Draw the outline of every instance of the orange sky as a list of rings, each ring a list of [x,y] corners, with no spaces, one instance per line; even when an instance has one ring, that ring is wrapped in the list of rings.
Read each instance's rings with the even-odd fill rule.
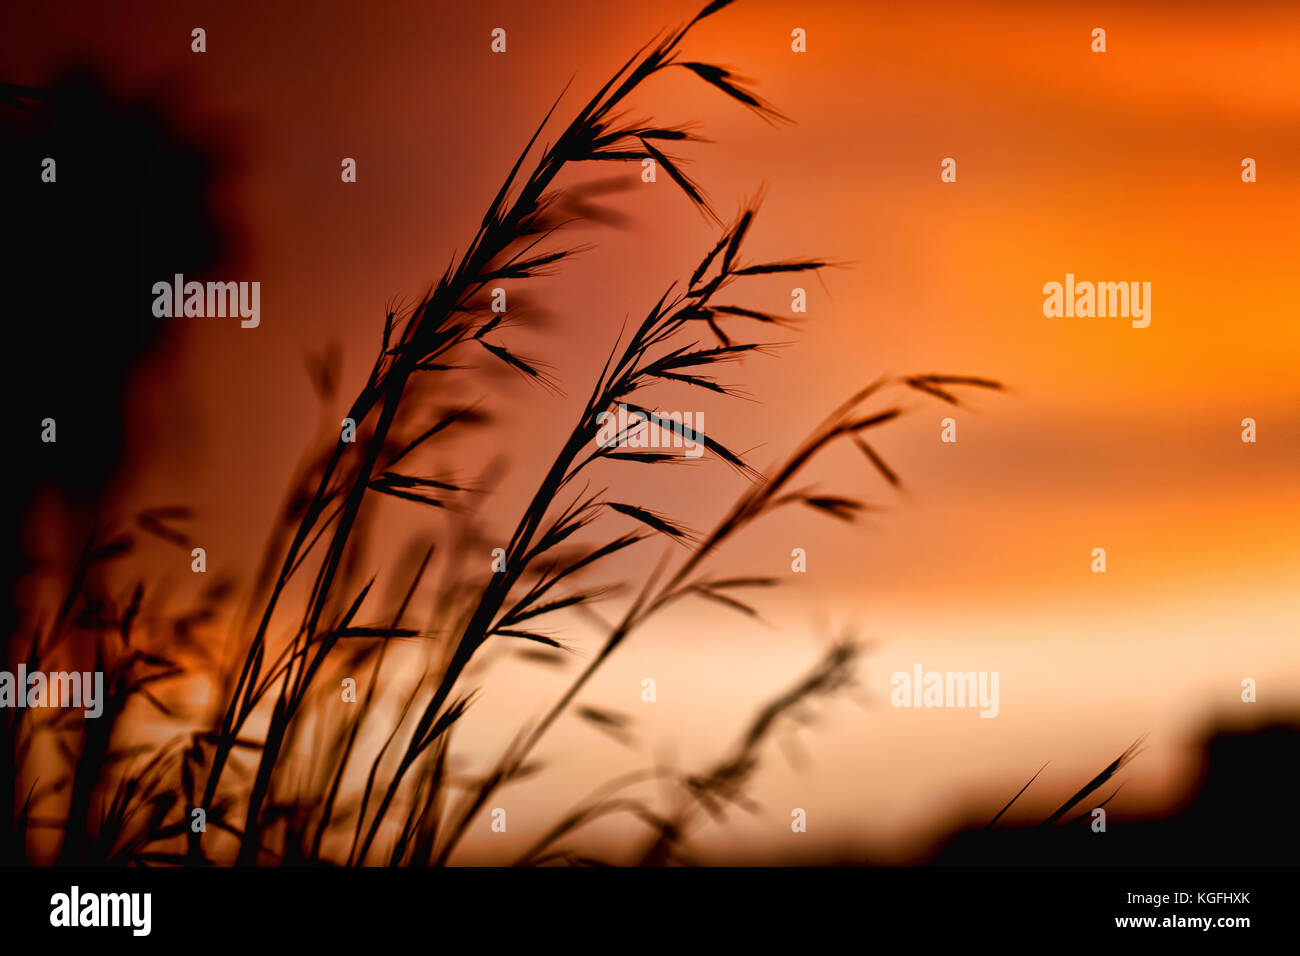
[[[938,371],[996,377],[1011,387],[957,412],[909,396],[915,414],[879,435],[879,446],[906,481],[905,494],[891,494],[847,448],[809,476],[888,507],[855,529],[807,513],[776,516],[723,557],[724,570],[791,578],[764,602],[771,627],[697,607],[636,638],[595,684],[591,699],[635,712],[641,676],[653,672],[665,688],[636,755],[579,726],[554,737],[550,754],[566,772],[519,789],[520,816],[538,820],[671,740],[687,762],[712,758],[765,695],[786,685],[816,656],[818,622],[854,627],[877,642],[862,677],[874,710],[842,705],[805,738],[816,762],[804,777],[774,759],[760,792],[774,813],[725,839],[788,831],[786,805],[808,806],[819,831],[897,840],[957,800],[999,805],[1048,758],[1048,803],[1149,731],[1151,748],[1131,769],[1133,806],[1177,794],[1183,736],[1214,712],[1236,712],[1241,678],[1260,680],[1262,705],[1296,701],[1300,435],[1295,211],[1300,208],[1300,6],[1278,3],[978,5],[741,2],[692,34],[687,53],[743,71],[796,125],[771,128],[686,75],[662,77],[638,97],[645,113],[667,121],[699,120],[712,143],[680,151],[725,215],[766,185],[766,200],[747,253],[753,259],[816,254],[847,263],[809,285],[808,322],[786,350],[724,372],[762,404],[663,398],[706,410],[710,432],[766,466],[833,405],[877,374]],[[65,18],[48,9],[16,11],[1,47],[13,81],[39,83],[83,52],[126,91],[167,96],[177,120],[232,158],[227,208],[248,246],[225,278],[262,282],[262,324],[178,322],[179,354],[138,383],[134,471],[118,491],[121,507],[192,502],[214,566],[250,568],[294,466],[323,424],[302,358],[340,341],[349,397],[370,367],[389,297],[417,297],[464,244],[520,145],[571,76],[563,117],[644,39],[694,12],[695,3],[384,3],[302,5],[137,5]],[[498,451],[512,459],[495,529],[504,535],[558,439],[547,423],[572,418],[626,315],[640,315],[710,247],[714,232],[663,179],[612,198],[632,228],[578,230],[596,249],[532,290],[552,313],[545,328],[513,332],[512,346],[553,363],[567,397],[550,397],[498,376],[484,397],[511,419],[492,447],[465,445],[452,465],[471,475]],[[912,666],[1002,672],[999,719],[889,709],[888,674]],[[1041,286],[1070,272],[1082,279],[1152,282],[1152,325],[1139,331],[1120,318],[1044,318]],[[488,679],[478,721],[459,741],[476,760],[556,691],[555,680],[512,665]],[[735,475],[709,461],[684,477],[632,474],[622,488],[652,506],[704,525],[740,490]],[[788,310],[790,281],[754,283],[743,305]],[[396,552],[413,519],[399,508],[387,514]],[[488,31],[508,28],[508,54],[488,53]],[[808,549],[808,574],[789,574],[790,548]],[[209,53],[189,53],[191,27],[207,28]],[[359,182],[339,183],[341,157],[358,159]],[[957,418],[959,442],[939,442],[940,418]],[[1090,573],[1092,548],[1107,548],[1108,574]],[[940,183],[941,158],[957,158],[958,182]],[[807,29],[808,53],[790,52],[791,28]],[[1258,443],[1239,441],[1243,417],[1258,421]],[[1095,26],[1107,29],[1108,52],[1088,51]],[[1258,160],[1258,183],[1239,180],[1245,156]]]

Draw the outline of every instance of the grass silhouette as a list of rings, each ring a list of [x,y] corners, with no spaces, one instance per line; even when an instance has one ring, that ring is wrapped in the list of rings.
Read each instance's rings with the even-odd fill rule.
[[[958,405],[960,388],[999,389],[996,381],[965,375],[925,374],[873,381],[842,402],[783,460],[763,471],[713,435],[699,436],[708,453],[747,478],[747,487],[710,530],[699,532],[592,483],[597,464],[660,468],[679,458],[596,442],[603,415],[623,407],[632,422],[694,438],[642,395],[663,384],[734,397],[713,375],[718,368],[766,347],[744,333],[788,324],[734,298],[752,277],[819,272],[832,262],[803,257],[749,263],[743,250],[759,214],[756,200],[725,226],[692,273],[672,284],[634,327],[622,330],[553,460],[541,474],[509,537],[499,573],[475,575],[486,554],[474,526],[458,513],[476,483],[415,473],[411,461],[449,436],[492,423],[477,407],[447,402],[429,425],[428,398],[453,391],[444,383],[470,374],[475,350],[521,375],[529,387],[558,388],[545,363],[516,353],[483,295],[496,281],[524,282],[563,266],[576,249],[559,243],[579,189],[556,186],[558,174],[574,164],[655,161],[696,209],[718,222],[710,199],[666,150],[698,140],[688,126],[628,120],[628,100],[651,76],[680,67],[769,122],[786,119],[723,68],[683,58],[680,47],[694,25],[731,4],[716,0],[689,22],[644,45],[544,146],[560,103],[552,107],[520,153],[464,252],[414,306],[387,310],[373,367],[345,415],[357,425],[355,443],[332,437],[304,462],[252,582],[217,581],[200,604],[169,620],[177,644],[241,593],[252,613],[240,625],[242,656],[232,668],[208,661],[223,701],[209,723],[160,745],[117,746],[129,730],[128,709],[141,704],[171,714],[153,687],[189,672],[138,634],[147,595],[141,584],[124,601],[103,593],[96,571],[126,557],[138,532],[186,547],[181,509],[156,509],[138,517],[134,530],[108,529],[88,547],[59,611],[29,640],[28,668],[37,669],[76,631],[96,633],[95,654],[110,689],[104,717],[82,729],[76,745],[26,710],[7,718],[5,741],[15,769],[26,766],[37,730],[56,733],[72,767],[68,780],[36,786],[10,808],[6,861],[25,860],[32,827],[61,830],[59,862],[192,865],[339,864],[446,865],[496,791],[537,771],[535,749],[568,712],[618,735],[623,719],[576,701],[610,657],[661,611],[694,598],[756,615],[746,595],[774,585],[770,578],[714,578],[708,563],[740,531],[778,510],[794,506],[850,522],[867,506],[863,500],[798,485],[806,467],[833,445],[851,443],[889,486],[901,480],[868,440],[871,432],[899,420],[904,409],[888,397],[908,392]],[[735,749],[703,773],[676,778],[670,809],[661,813],[621,794],[624,779],[556,823],[518,860],[522,863],[599,861],[579,850],[556,849],[589,821],[616,812],[632,812],[650,827],[636,861],[650,866],[689,859],[682,840],[699,815],[746,802],[745,791],[772,728],[804,702],[846,687],[859,646],[845,639],[786,692],[762,708]],[[451,772],[449,757],[455,727],[473,711],[467,676],[495,642],[517,646],[546,663],[565,647],[543,629],[556,613],[580,611],[629,584],[635,596],[586,664],[540,718],[525,725],[484,776],[467,782]],[[359,561],[374,495],[447,516],[444,538],[397,561],[406,588],[378,622],[362,610],[376,603]],[[673,546],[638,582],[575,583],[604,569],[609,558],[663,540]],[[427,642],[431,660],[417,685],[398,700],[384,671],[396,641]],[[409,627],[410,605],[438,567],[431,629]],[[367,674],[357,704],[341,709],[326,674]],[[37,809],[67,788],[65,818],[45,818]],[[334,387],[326,364],[312,369],[323,393]],[[194,807],[205,810],[207,829],[189,826]],[[364,743],[377,727],[384,742],[371,753]]]

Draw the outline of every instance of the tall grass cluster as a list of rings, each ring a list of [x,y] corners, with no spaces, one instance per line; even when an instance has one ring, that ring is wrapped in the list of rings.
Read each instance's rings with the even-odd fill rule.
[[[620,469],[670,469],[682,459],[670,453],[596,441],[604,414],[625,406],[633,428],[683,429],[646,396],[656,386],[737,397],[715,374],[736,359],[764,352],[765,338],[792,321],[746,305],[748,279],[815,273],[833,264],[814,256],[750,262],[744,246],[760,220],[756,201],[725,225],[673,153],[699,140],[692,127],[632,118],[632,97],[659,73],[683,70],[767,122],[785,119],[730,70],[688,57],[682,47],[692,28],[732,2],[715,0],[690,21],[643,46],[561,127],[558,101],[522,149],[463,252],[422,298],[384,314],[372,369],[344,414],[357,425],[355,443],[332,438],[310,452],[249,580],[216,582],[196,605],[165,613],[143,580],[117,594],[103,569],[129,562],[134,539],[143,532],[188,548],[184,509],[155,509],[89,543],[58,604],[9,641],[7,656],[35,668],[89,657],[105,673],[109,699],[100,720],[28,710],[5,711],[0,743],[0,861],[37,861],[42,845],[62,863],[210,865],[444,865],[452,862],[498,792],[537,771],[538,746],[562,719],[588,720],[616,731],[623,719],[578,700],[608,660],[669,607],[704,600],[744,615],[758,614],[751,596],[778,583],[763,577],[720,577],[710,570],[716,556],[745,529],[780,509],[801,508],[850,521],[866,507],[858,495],[829,493],[801,484],[806,468],[832,446],[851,445],[886,485],[901,482],[871,440],[904,413],[892,396],[910,392],[955,405],[963,388],[998,388],[986,378],[934,374],[875,380],[844,399],[782,460],[761,469],[713,433],[703,437],[706,455],[744,477],[743,492],[703,530],[628,500],[617,488]],[[545,363],[519,354],[486,295],[498,283],[519,285],[563,267],[576,250],[564,241],[573,188],[558,184],[568,168],[650,160],[718,227],[717,241],[612,343],[574,420],[556,425],[553,460],[537,476],[494,573],[469,513],[492,505],[490,491],[420,468],[441,441],[495,423],[475,405],[439,402],[451,383],[474,382],[478,362],[500,363],[525,378],[520,388],[558,388]],[[518,863],[689,863],[688,835],[699,820],[750,803],[746,793],[771,733],[807,702],[848,686],[860,646],[845,638],[757,712],[732,750],[696,772],[653,770],[614,781],[537,835]],[[493,646],[515,646],[545,664],[568,653],[549,625],[617,594],[622,594],[596,648],[553,702],[471,777],[455,770],[451,754],[458,726],[474,718],[474,668]],[[437,541],[418,555],[392,557],[405,583],[390,601],[375,594],[367,534],[371,505],[394,498],[437,529]],[[206,716],[174,713],[161,689],[196,670],[220,688],[217,703]],[[615,814],[630,817],[641,840],[616,858],[582,838],[588,823]],[[237,606],[236,656],[191,654],[194,631]],[[395,642],[421,644],[427,666],[417,682],[395,679]],[[166,740],[141,743],[128,716],[152,709],[172,731]],[[609,558],[639,554],[635,580],[612,579]],[[643,799],[634,784],[660,777],[662,800]],[[340,703],[340,679],[356,677],[356,702]]]

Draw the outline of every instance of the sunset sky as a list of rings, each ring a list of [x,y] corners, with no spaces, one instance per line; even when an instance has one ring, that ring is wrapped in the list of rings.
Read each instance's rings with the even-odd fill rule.
[[[884,4],[742,0],[692,33],[685,53],[747,75],[792,124],[770,126],[680,69],[655,80],[637,97],[637,111],[669,123],[696,121],[709,141],[676,148],[725,219],[763,191],[747,258],[820,257],[838,264],[806,285],[809,314],[773,355],[747,358],[719,376],[756,399],[750,404],[664,390],[663,407],[704,410],[709,433],[763,468],[780,459],[835,404],[878,375],[939,371],[1002,380],[1006,393],[975,392],[962,410],[899,391],[909,415],[874,435],[904,487],[894,492],[847,445],[805,476],[827,492],[860,494],[882,508],[854,526],[793,509],[756,526],[721,556],[719,574],[780,576],[782,586],[758,597],[762,623],[711,606],[683,605],[622,648],[583,699],[636,716],[640,743],[634,752],[572,720],[542,748],[552,770],[500,797],[524,825],[511,848],[612,775],[667,754],[692,769],[719,757],[760,703],[802,675],[831,636],[847,630],[871,641],[855,701],[839,700],[798,737],[810,763],[798,769],[772,748],[756,789],[768,815],[706,830],[705,843],[740,860],[757,847],[792,853],[789,807],[808,809],[810,841],[892,860],[920,846],[950,813],[989,817],[1047,760],[1052,763],[1025,797],[1027,810],[1051,809],[1142,734],[1150,734],[1114,813],[1172,806],[1188,786],[1188,743],[1214,717],[1244,721],[1294,705],[1300,692],[1300,397],[1296,211],[1300,209],[1300,5],[1281,3]],[[386,301],[418,298],[465,247],[506,171],[567,82],[561,123],[656,30],[688,20],[699,4],[688,2],[382,3],[119,5],[68,12],[59,4],[8,11],[0,47],[8,81],[42,85],[74,65],[90,66],[122,97],[148,99],[219,159],[221,210],[240,248],[210,279],[261,281],[261,326],[245,331],[235,319],[175,319],[175,349],[144,369],[133,387],[131,457],[112,494],[115,510],[188,503],[212,567],[250,575],[295,466],[345,408],[321,409],[304,369],[307,356],[341,344],[346,400],[361,386],[379,345]],[[487,527],[506,537],[627,319],[637,320],[710,249],[718,233],[667,180],[642,184],[631,165],[584,170],[585,177],[627,181],[601,201],[627,218],[622,227],[579,224],[569,236],[593,247],[527,292],[547,314],[506,333],[512,349],[551,363],[562,396],[494,371],[465,392],[505,419],[488,440],[462,442],[440,464],[466,478],[500,455],[510,462]],[[467,767],[480,767],[562,688],[561,676],[510,661],[483,675],[483,694],[456,741]],[[618,474],[621,495],[706,529],[741,491],[743,478],[708,457],[696,467]],[[1000,716],[890,708],[889,674],[924,668],[1000,672]],[[1137,330],[1124,318],[1044,318],[1042,285],[1070,274],[1081,280],[1151,282],[1151,327]],[[432,517],[383,503],[376,565]],[[760,278],[731,297],[749,307],[788,313],[792,280]],[[466,860],[509,855],[485,835],[466,844]],[[620,570],[641,576],[665,551],[654,542]],[[600,635],[576,618],[571,637],[585,660]],[[491,28],[507,29],[508,53],[489,52]],[[639,700],[643,676],[660,687],[653,709]],[[339,182],[342,158],[357,159],[358,183]],[[1240,702],[1242,679],[1258,681],[1259,704]],[[189,51],[193,27],[207,29],[207,53]],[[944,417],[957,419],[958,442],[939,441]],[[807,574],[790,573],[795,547],[808,551]],[[807,54],[790,51],[793,28],[807,30]],[[944,157],[957,159],[957,182],[939,181]],[[1107,30],[1106,53],[1089,51],[1094,27]],[[1091,572],[1092,549],[1106,548],[1107,573]],[[1241,182],[1244,157],[1257,160],[1258,182]],[[1241,442],[1243,418],[1257,422],[1257,443]]]

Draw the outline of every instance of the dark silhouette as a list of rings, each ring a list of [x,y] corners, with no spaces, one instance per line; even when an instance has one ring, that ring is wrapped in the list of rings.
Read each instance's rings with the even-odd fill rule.
[[[941,865],[1119,866],[1293,866],[1300,857],[1300,823],[1290,805],[1296,769],[1300,764],[1300,717],[1292,716],[1249,729],[1219,726],[1208,733],[1202,745],[1202,771],[1199,785],[1181,808],[1167,815],[1130,816],[1110,805],[1105,833],[1092,831],[1092,811],[1116,789],[1114,783],[1076,805],[1056,823],[1035,826],[973,825],[950,836],[929,862]]]
[[[125,417],[126,384],[143,358],[165,342],[165,321],[152,316],[151,283],[178,273],[198,276],[215,268],[231,246],[215,215],[212,189],[220,164],[210,153],[182,140],[155,106],[121,101],[90,73],[73,72],[44,89],[0,83],[0,175],[4,183],[6,365],[0,384],[7,427],[12,430],[0,525],[5,573],[4,617],[0,624],[0,667],[12,669],[16,658],[28,659],[36,624],[22,621],[23,577],[34,569],[25,540],[43,541],[51,529],[29,527],[33,506],[42,491],[56,496],[73,554],[94,534],[103,493],[122,466],[128,423]],[[21,711],[4,710],[0,720],[0,862],[23,858],[9,825],[23,810],[22,794],[15,794],[16,739],[9,726]],[[73,647],[64,652],[92,667],[97,649]],[[74,786],[74,814],[87,810],[90,792]],[[41,441],[43,419],[56,422],[57,442]],[[54,182],[42,179],[45,158],[54,159]]]
[[[164,320],[152,316],[151,283],[178,273],[198,275],[215,268],[228,242],[217,226],[211,193],[217,162],[194,146],[181,141],[154,107],[119,101],[90,73],[72,73],[45,89],[0,85],[0,163],[5,185],[7,364],[0,388],[21,465],[8,470],[16,484],[5,497],[3,534],[7,549],[16,547],[23,517],[37,488],[54,487],[73,506],[92,507],[120,466],[124,440],[123,395],[132,368],[161,341]],[[58,442],[42,444],[40,422],[47,417],[57,421]],[[42,182],[42,163],[47,157],[56,160],[56,182]]]

